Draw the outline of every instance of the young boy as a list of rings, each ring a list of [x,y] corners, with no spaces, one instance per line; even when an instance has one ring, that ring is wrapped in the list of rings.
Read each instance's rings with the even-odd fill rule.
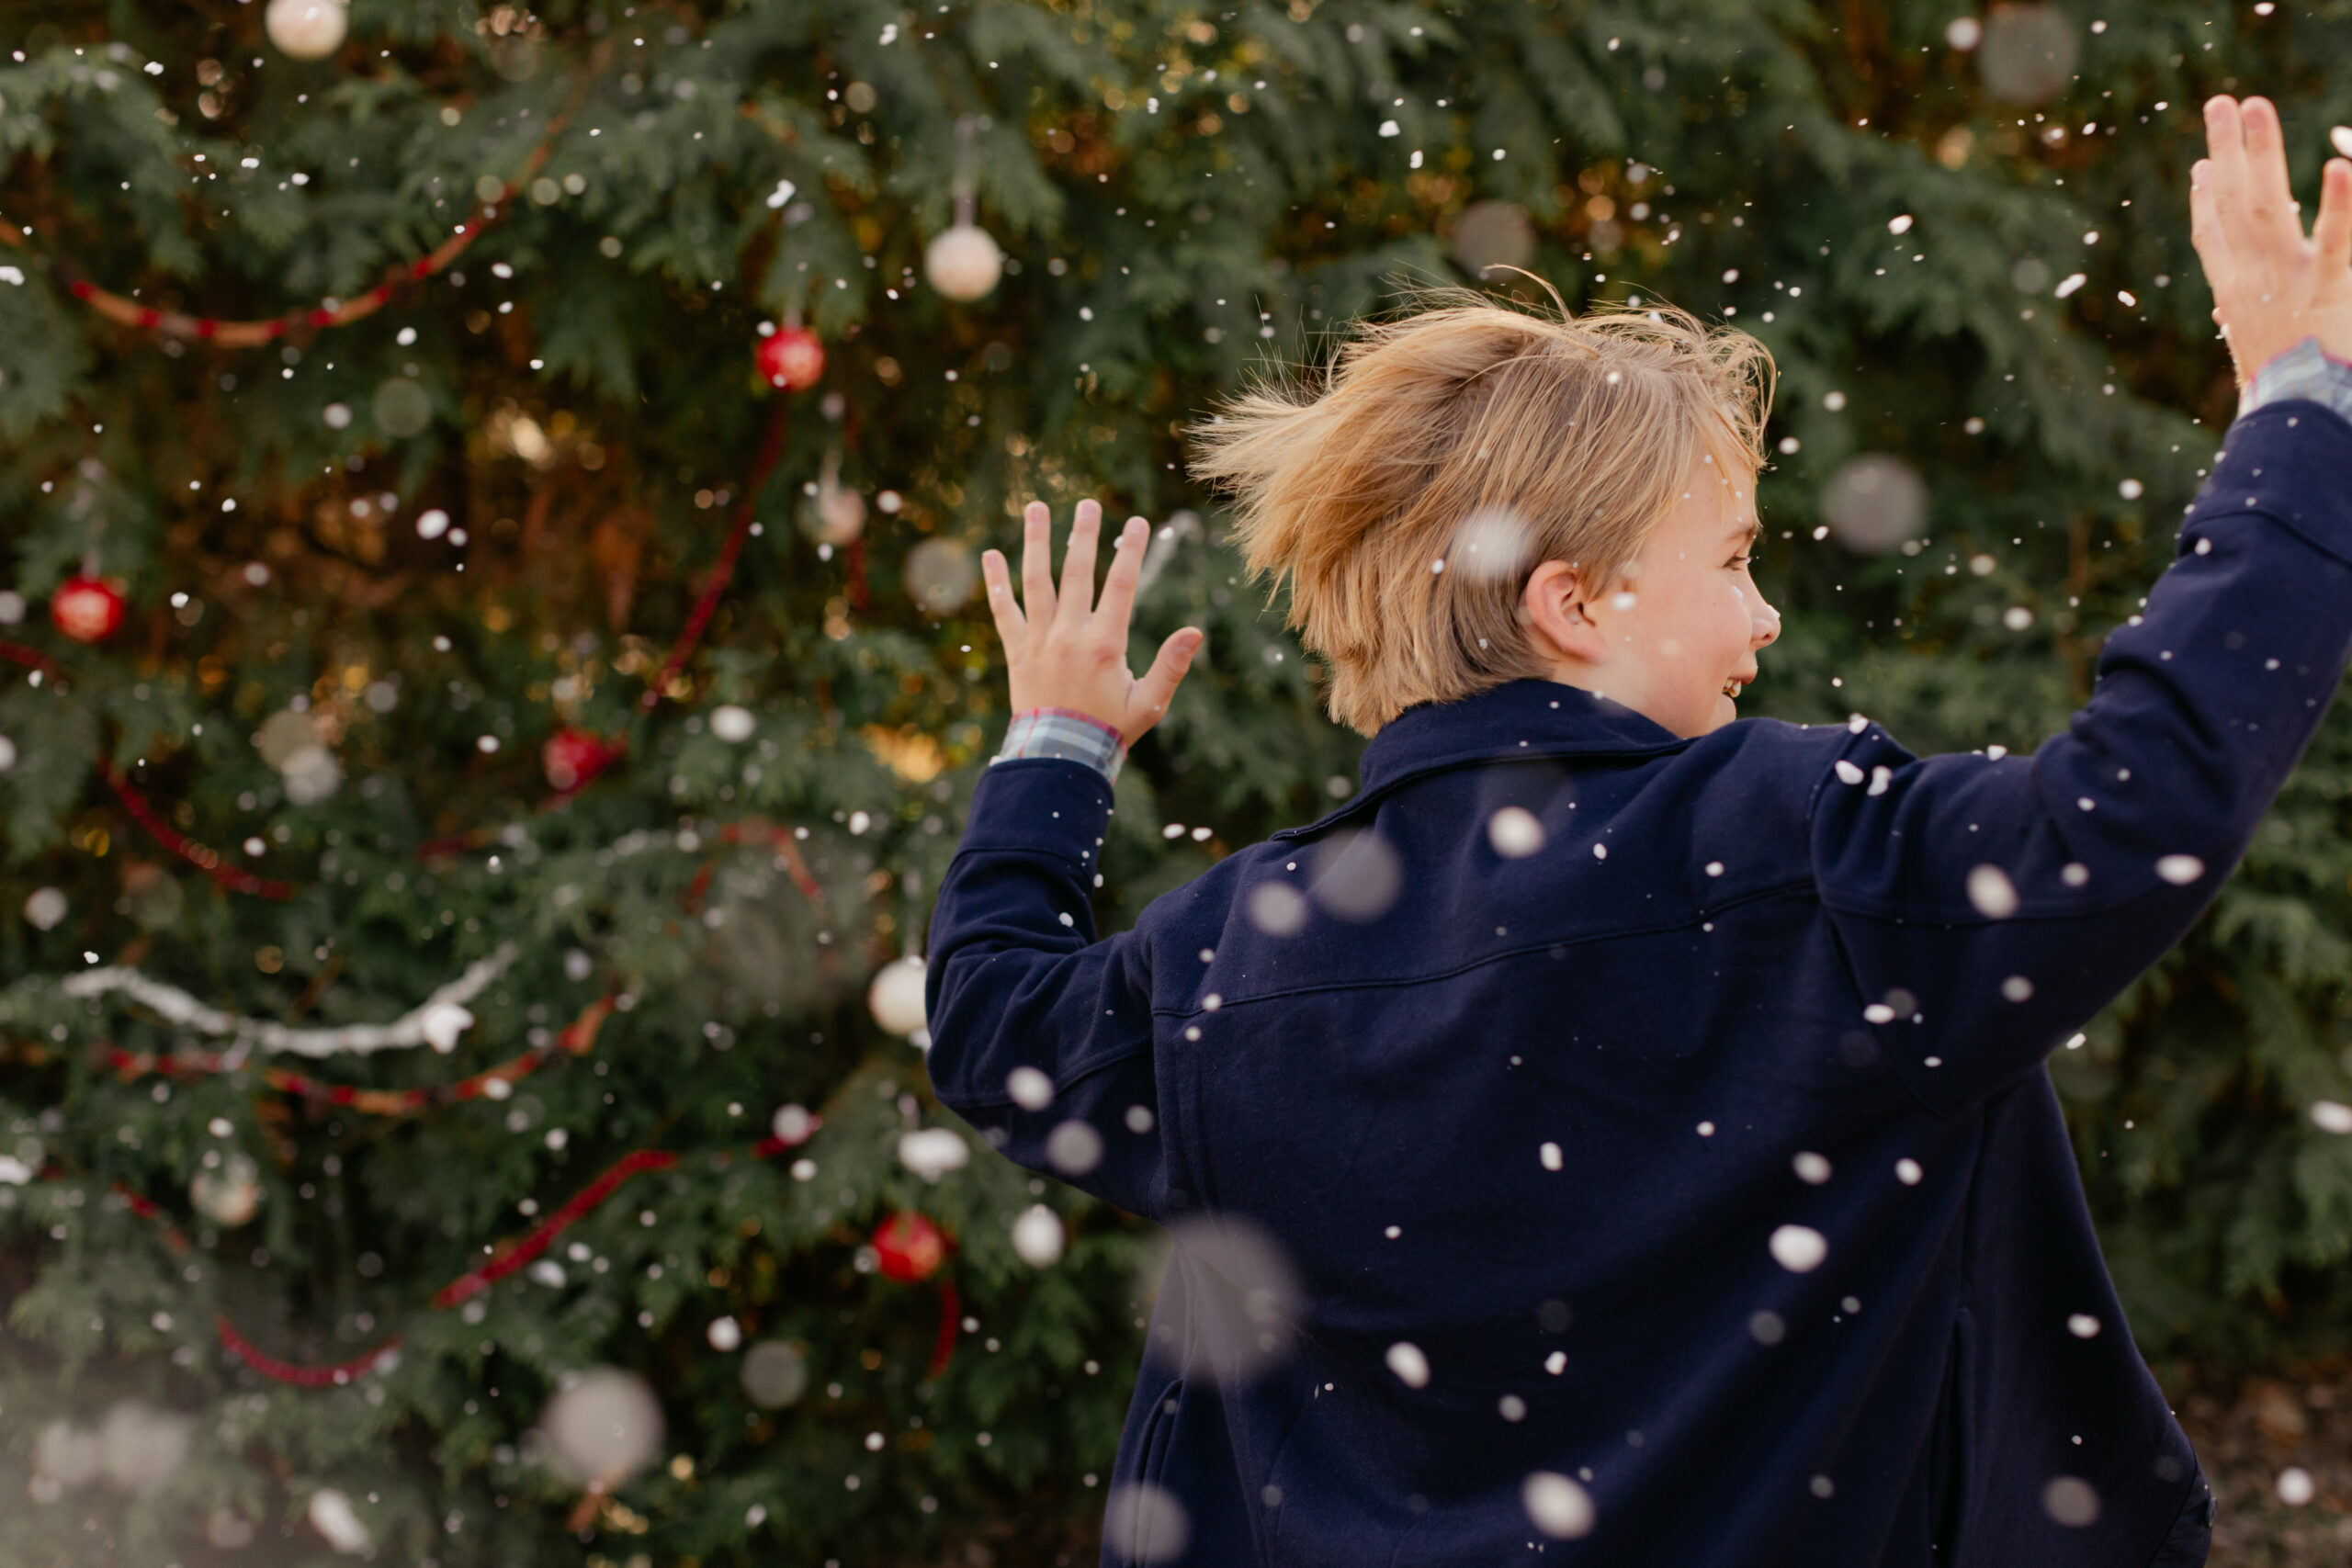
[[[1587,1563],[2136,1568],[2204,1562],[2211,1501],[2195,1455],[2135,1348],[2099,1252],[2043,1059],[2181,937],[2213,899],[2339,687],[2352,633],[2352,163],[2330,163],[2312,243],[2295,217],[2274,108],[2214,98],[2191,193],[2195,238],[2243,383],[2241,414],[2145,607],[2107,638],[2090,703],[2031,756],[1912,756],[1876,725],[1734,721],[1779,622],[1746,571],[1770,365],[1754,343],[1668,311],[1555,321],[1476,305],[1374,328],[1316,400],[1253,395],[1204,430],[1204,473],[1233,487],[1250,567],[1289,580],[1303,641],[1331,663],[1334,716],[1372,736],[1357,797],[1153,901],[1132,931],[1095,941],[1089,903],[1124,746],[1164,713],[1201,634],[1179,630],[1141,681],[1124,663],[1145,527],[1131,519],[1091,608],[1099,509],[1080,503],[1057,592],[1044,506],[1029,509],[1019,606],[997,552],[984,561],[1017,712],[933,916],[928,1005],[936,1092],[1008,1155],[1177,1231],[1109,1501],[1104,1561],[1231,1565]]]

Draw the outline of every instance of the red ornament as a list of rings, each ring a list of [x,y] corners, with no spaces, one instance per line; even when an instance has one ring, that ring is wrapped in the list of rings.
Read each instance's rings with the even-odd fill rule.
[[[58,587],[51,598],[51,615],[59,631],[74,641],[95,644],[117,631],[125,615],[125,600],[117,581],[85,575],[69,579]]]
[[[754,355],[761,374],[774,388],[797,390],[813,387],[821,378],[826,359],[822,344],[814,333],[803,327],[785,326],[759,343]]]
[[[947,1242],[937,1227],[920,1214],[900,1213],[890,1216],[876,1229],[872,1239],[880,1272],[889,1279],[910,1283],[922,1281],[936,1272],[946,1257]]]
[[[543,748],[543,764],[549,784],[560,793],[569,794],[583,788],[621,757],[624,747],[581,729],[566,727],[549,738]]]

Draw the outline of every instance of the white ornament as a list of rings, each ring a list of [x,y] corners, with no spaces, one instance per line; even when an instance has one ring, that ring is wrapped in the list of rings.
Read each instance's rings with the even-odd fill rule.
[[[641,1378],[612,1367],[599,1367],[566,1378],[560,1391],[548,1402],[541,1424],[554,1456],[578,1484],[600,1483],[608,1489],[621,1483],[658,1454],[663,1437],[663,1417],[660,1403]]]
[[[345,0],[270,0],[265,17],[266,29],[272,43],[285,55],[310,62],[326,58],[341,46],[347,33],[348,18]]]
[[[772,1118],[771,1128],[775,1137],[786,1145],[796,1145],[806,1141],[814,1130],[817,1121],[806,1108],[796,1103],[789,1103],[779,1108]]]
[[[924,995],[926,963],[920,955],[908,954],[883,966],[875,976],[868,992],[868,1006],[876,1023],[888,1032],[910,1037],[927,1028]]]
[[[756,727],[756,719],[749,710],[736,705],[724,705],[712,711],[709,722],[711,731],[718,739],[729,743],[739,743],[750,738]]]
[[[925,612],[942,617],[962,607],[979,584],[980,574],[978,558],[962,539],[934,536],[915,546],[907,555],[902,570],[902,581],[910,593]]]
[[[1041,1203],[1030,1206],[1016,1218],[1012,1226],[1012,1244],[1017,1255],[1033,1267],[1042,1269],[1053,1266],[1064,1253],[1066,1235],[1062,1221],[1054,1210]]]
[[[68,911],[68,899],[62,891],[53,886],[43,886],[28,896],[24,906],[25,919],[39,930],[47,931],[61,923]]]
[[[841,484],[839,477],[839,452],[829,453],[820,477],[816,503],[819,541],[834,546],[846,546],[859,538],[865,517],[865,502],[859,491]]]
[[[712,1348],[723,1353],[731,1352],[741,1347],[742,1337],[741,1325],[735,1318],[730,1315],[714,1319],[707,1330],[707,1337]]]
[[[206,1218],[225,1228],[236,1229],[253,1219],[262,1196],[257,1164],[242,1151],[229,1153],[220,1169],[200,1171],[190,1184],[191,1204]]]
[[[5,736],[0,736],[0,773],[7,772],[15,765],[17,753],[17,749],[13,741]]]
[[[428,1008],[420,1021],[420,1032],[436,1053],[446,1055],[453,1053],[461,1033],[476,1021],[469,1010],[454,1003],[443,1002]]]
[[[307,1510],[309,1522],[338,1553],[356,1555],[368,1551],[372,1544],[371,1537],[344,1493],[333,1488],[322,1488],[311,1495]]]
[[[996,287],[1003,269],[1003,255],[996,241],[984,230],[970,222],[958,222],[934,237],[925,250],[925,275],[931,285],[948,299],[967,302],[983,298]]]
[[[795,1404],[805,1391],[808,1380],[805,1357],[797,1347],[772,1339],[754,1346],[746,1357],[741,1371],[741,1382],[752,1401],[769,1409]]]
[[[331,797],[340,784],[342,775],[335,757],[322,745],[313,744],[298,749],[280,767],[288,802],[297,806],[311,806]]]

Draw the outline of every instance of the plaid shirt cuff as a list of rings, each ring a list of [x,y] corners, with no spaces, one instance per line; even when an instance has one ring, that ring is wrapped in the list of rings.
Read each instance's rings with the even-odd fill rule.
[[[2290,398],[2317,401],[2352,421],[2352,362],[2336,359],[2323,351],[2315,335],[2306,337],[2263,366],[2241,393],[2239,411],[2241,416],[2267,404]]]
[[[1117,730],[1080,711],[1058,707],[1038,707],[1015,714],[994,762],[1019,758],[1055,758],[1079,761],[1094,768],[1114,783],[1128,750]]]

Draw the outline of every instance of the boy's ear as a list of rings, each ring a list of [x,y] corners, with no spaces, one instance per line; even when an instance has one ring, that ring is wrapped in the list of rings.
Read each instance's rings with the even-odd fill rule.
[[[1560,559],[1540,563],[1530,576],[1522,593],[1521,612],[1541,648],[1557,656],[1592,663],[1603,662],[1608,650],[1599,626],[1586,612],[1586,590],[1575,569]]]

